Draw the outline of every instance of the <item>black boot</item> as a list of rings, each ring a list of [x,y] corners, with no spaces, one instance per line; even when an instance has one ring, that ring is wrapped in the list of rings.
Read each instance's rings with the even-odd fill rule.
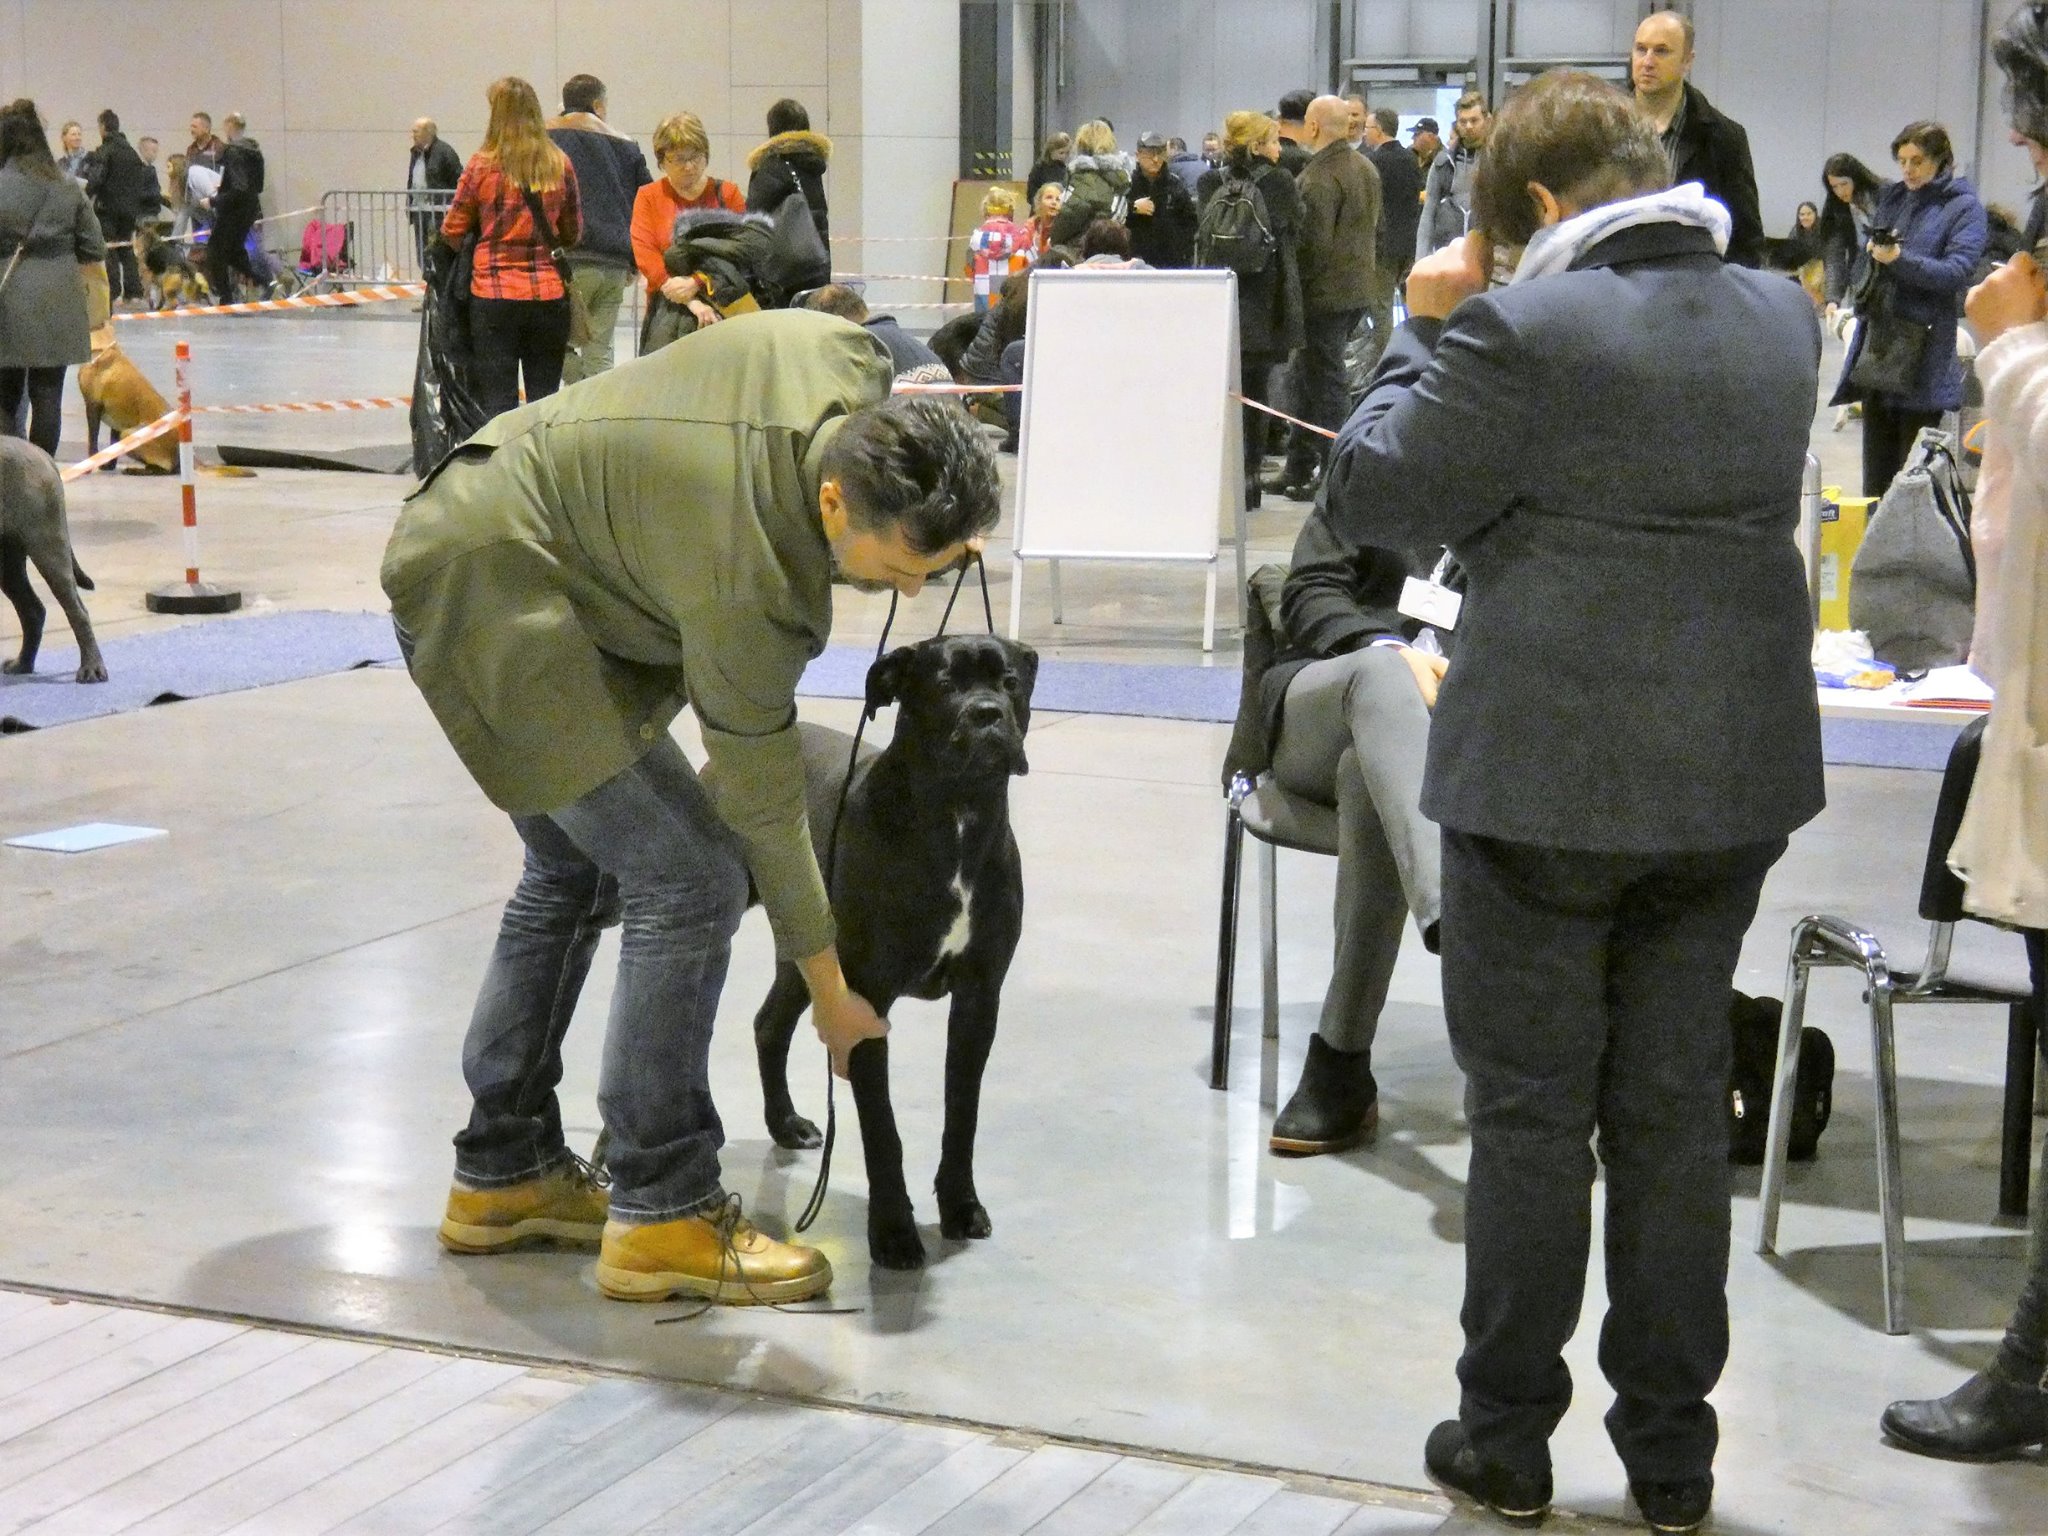
[[[1293,1155],[1310,1155],[1345,1149],[1371,1136],[1377,1125],[1377,1087],[1370,1068],[1370,1053],[1337,1051],[1318,1034],[1311,1037],[1301,1079],[1291,1098],[1275,1119],[1269,1143],[1274,1152]]]
[[[1713,1477],[1709,1474],[1702,1477],[1672,1481],[1630,1481],[1630,1490],[1648,1527],[1662,1536],[1684,1536],[1704,1524],[1710,1511],[1714,1487]]]
[[[1551,1474],[1518,1471],[1483,1459],[1472,1446],[1462,1422],[1451,1420],[1438,1424],[1428,1436],[1425,1448],[1425,1468],[1437,1482],[1480,1503],[1505,1522],[1515,1526],[1532,1527],[1542,1524],[1548,1513],[1552,1492]]]
[[[1994,1461],[2048,1442],[2048,1389],[2013,1385],[1979,1372],[1942,1399],[1895,1401],[1881,1415],[1881,1430],[1900,1447],[1925,1455],[1960,1461]]]

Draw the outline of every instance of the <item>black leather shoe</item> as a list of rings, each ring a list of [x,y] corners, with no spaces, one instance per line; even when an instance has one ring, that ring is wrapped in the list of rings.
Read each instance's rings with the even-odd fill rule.
[[[1370,1052],[1342,1052],[1332,1047],[1318,1034],[1311,1036],[1300,1084],[1275,1119],[1269,1143],[1275,1153],[1303,1156],[1342,1150],[1371,1137],[1377,1125],[1377,1087],[1370,1068]]]
[[[1313,474],[1306,477],[1295,476],[1283,469],[1262,479],[1262,487],[1265,492],[1301,501],[1313,501],[1319,477]]]
[[[1945,1397],[1927,1400],[1901,1400],[1888,1405],[1881,1417],[1881,1429],[1894,1443],[1919,1454],[1960,1461],[1995,1461],[2048,1442],[2048,1390],[2012,1385],[1979,1372]]]
[[[1483,1460],[1472,1447],[1462,1422],[1451,1420],[1438,1424],[1429,1434],[1425,1448],[1425,1469],[1438,1483],[1479,1503],[1507,1523],[1522,1527],[1536,1527],[1548,1516],[1553,1483],[1549,1473],[1535,1474],[1519,1472]]]
[[[1674,1481],[1630,1481],[1631,1494],[1650,1529],[1662,1533],[1688,1533],[1696,1530],[1705,1522],[1711,1507],[1715,1481],[1710,1474],[1704,1477]]]

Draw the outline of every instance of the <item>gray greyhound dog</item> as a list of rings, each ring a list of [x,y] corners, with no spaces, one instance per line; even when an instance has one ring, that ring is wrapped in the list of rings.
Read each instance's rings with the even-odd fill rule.
[[[46,610],[29,581],[26,567],[33,562],[70,624],[81,656],[76,678],[81,683],[106,682],[108,673],[78,589],[92,590],[93,583],[76,564],[69,535],[63,483],[56,462],[39,448],[18,438],[0,436],[0,590],[13,605],[20,623],[23,641],[18,658],[0,663],[0,672],[15,674],[32,672],[44,629]]]

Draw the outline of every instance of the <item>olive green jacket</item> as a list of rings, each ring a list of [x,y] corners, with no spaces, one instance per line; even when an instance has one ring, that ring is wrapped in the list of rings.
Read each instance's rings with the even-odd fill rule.
[[[809,956],[834,942],[833,922],[809,835],[793,696],[804,666],[825,647],[831,621],[831,557],[819,518],[820,456],[846,415],[889,394],[892,368],[885,351],[864,328],[813,311],[773,311],[730,321],[492,421],[432,473],[402,510],[381,570],[396,621],[413,640],[412,675],[462,760],[494,803],[517,815],[560,810],[633,764],[660,739],[686,702],[696,710],[715,772],[706,786],[715,808],[740,839],[782,958]]]

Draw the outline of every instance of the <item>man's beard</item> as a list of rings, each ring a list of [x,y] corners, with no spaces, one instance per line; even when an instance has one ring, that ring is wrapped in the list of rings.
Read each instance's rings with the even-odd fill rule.
[[[829,547],[834,580],[848,586],[861,593],[872,595],[891,590],[890,583],[854,577],[846,572],[841,561],[839,549],[834,545]]]

